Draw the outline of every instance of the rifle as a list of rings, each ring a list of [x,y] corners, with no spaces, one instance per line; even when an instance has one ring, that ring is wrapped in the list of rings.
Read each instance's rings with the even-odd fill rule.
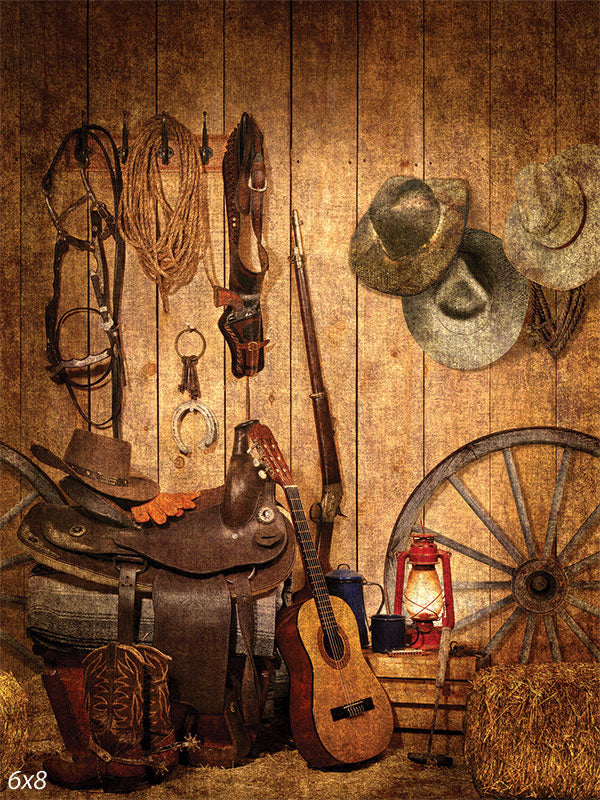
[[[334,520],[337,515],[344,516],[340,510],[340,504],[343,494],[334,430],[329,405],[328,395],[324,385],[310,295],[305,271],[304,256],[298,213],[295,209],[292,214],[292,226],[295,243],[291,260],[295,267],[295,273],[311,383],[311,396],[318,442],[322,482],[322,493],[320,502],[314,503],[310,510],[310,518],[318,524],[315,544],[323,572],[327,573],[332,569],[329,559]]]

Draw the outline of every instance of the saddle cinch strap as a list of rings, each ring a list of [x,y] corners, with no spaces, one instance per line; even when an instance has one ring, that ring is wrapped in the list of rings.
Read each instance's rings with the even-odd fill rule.
[[[245,112],[228,140],[222,166],[228,223],[229,254],[230,258],[229,288],[215,287],[215,306],[226,306],[218,324],[231,352],[233,374],[237,377],[256,375],[264,366],[264,348],[268,341],[264,339],[260,297],[264,276],[269,266],[268,254],[262,242],[262,228],[263,198],[267,185],[262,132],[253,117]],[[258,272],[247,268],[239,254],[240,236],[243,217],[249,218],[256,243],[259,266]]]
[[[99,516],[96,504],[91,512],[76,507],[39,504],[28,512],[19,530],[19,539],[40,563],[84,579],[119,588],[119,641],[133,642],[137,592],[151,594],[154,610],[154,646],[172,657],[171,672],[173,697],[203,713],[223,713],[233,601],[247,651],[242,702],[246,723],[257,722],[259,681],[252,656],[254,622],[252,597],[271,591],[291,573],[294,554],[293,528],[274,502],[274,484],[260,479],[248,453],[247,429],[254,421],[237,426],[233,452],[225,486],[203,492],[196,508],[160,527],[150,523],[141,528],[121,527]]]

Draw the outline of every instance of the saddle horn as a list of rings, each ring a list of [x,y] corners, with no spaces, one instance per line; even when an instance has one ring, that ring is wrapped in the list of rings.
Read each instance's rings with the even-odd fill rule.
[[[256,511],[258,503],[261,499],[272,502],[274,497],[274,487],[270,482],[266,482],[260,478],[252,457],[248,452],[250,444],[248,432],[257,420],[249,420],[238,425],[234,429],[234,440],[232,453],[226,478],[224,495],[221,505],[221,513],[222,519],[226,526],[234,529],[242,527],[247,524]]]

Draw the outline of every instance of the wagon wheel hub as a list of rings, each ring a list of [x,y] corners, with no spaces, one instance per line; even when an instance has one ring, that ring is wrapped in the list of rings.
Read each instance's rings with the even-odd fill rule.
[[[564,602],[568,587],[567,577],[561,565],[554,558],[535,558],[523,562],[515,571],[512,581],[512,588],[514,596],[518,604],[527,611],[540,614],[556,611]]]

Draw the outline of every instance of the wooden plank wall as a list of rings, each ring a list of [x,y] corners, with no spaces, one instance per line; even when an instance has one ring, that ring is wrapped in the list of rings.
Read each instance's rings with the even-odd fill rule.
[[[347,264],[349,238],[381,183],[391,175],[467,178],[470,188],[470,225],[499,235],[513,199],[512,178],[520,168],[583,141],[599,144],[599,3],[595,0],[365,0],[361,2],[207,0],[36,0],[0,3],[2,30],[2,323],[1,342],[2,440],[25,453],[37,441],[62,454],[74,427],[82,425],[63,388],[52,383],[45,374],[43,314],[51,289],[53,236],[39,184],[63,135],[80,122],[82,109],[119,139],[122,111],[127,110],[132,128],[164,109],[199,134],[205,109],[211,134],[228,135],[245,110],[255,115],[265,133],[269,179],[264,238],[272,261],[262,297],[268,345],[264,372],[249,381],[234,379],[204,270],[173,298],[168,316],[129,249],[121,316],[128,380],[122,426],[138,467],[168,491],[210,487],[222,481],[235,425],[249,414],[270,425],[290,463],[307,507],[320,496],[320,477],[302,329],[289,261],[289,213],[299,209],[324,372],[336,425],[344,488],[343,511],[333,540],[332,561],[360,569],[368,580],[381,581],[388,540],[396,517],[414,485],[445,455],[476,437],[508,427],[561,424],[599,436],[600,305],[598,277],[588,283],[585,320],[565,354],[555,361],[543,348],[532,348],[525,330],[509,353],[491,366],[472,371],[451,370],[423,354],[406,329],[399,300],[358,285]],[[173,348],[175,334],[188,322],[204,332],[208,349],[198,368],[203,399],[218,417],[221,435],[209,452],[180,458],[170,434],[170,416],[179,401],[180,363]],[[518,468],[531,493],[530,514],[542,537],[557,469],[553,453],[537,459],[519,455]],[[499,556],[497,543],[451,491],[432,506],[428,522],[465,530],[464,540],[488,554]],[[218,170],[204,174],[210,232],[209,266],[224,282],[227,273],[222,184]],[[501,518],[510,504],[501,461],[493,456],[467,474],[466,481],[491,512]],[[597,470],[566,491],[571,501],[561,537],[597,503],[600,481]],[[74,255],[66,266],[65,303],[87,302],[86,263]],[[25,642],[22,608],[3,607],[2,626]],[[25,593],[26,570],[12,568],[3,581],[4,591]],[[18,480],[2,479],[3,509],[19,497]],[[457,578],[474,577],[474,562],[455,554],[453,564]],[[484,644],[503,619],[501,615],[471,634],[475,644]],[[65,174],[60,200],[76,195],[78,176]],[[18,552],[13,527],[4,532],[3,556]],[[19,675],[26,668],[4,647],[3,661]],[[95,414],[107,409],[105,398],[83,398]],[[519,636],[510,641],[504,658],[514,661]],[[186,430],[193,438],[199,423],[188,419]],[[368,595],[368,613],[375,611],[376,596]],[[488,594],[475,599],[480,606],[494,598]]]

